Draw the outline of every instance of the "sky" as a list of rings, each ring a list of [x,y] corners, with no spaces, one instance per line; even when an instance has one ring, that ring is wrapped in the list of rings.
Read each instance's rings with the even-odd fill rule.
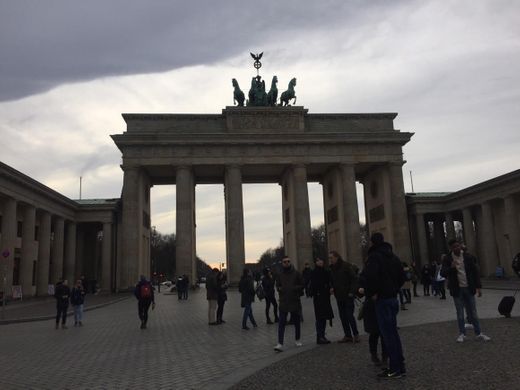
[[[398,112],[395,128],[416,134],[404,148],[404,190],[411,191],[410,170],[415,192],[454,191],[520,168],[518,114],[520,110],[520,2],[513,0],[373,1],[349,0],[223,1],[47,0],[0,1],[0,160],[74,200],[79,197],[79,180],[82,176],[82,198],[117,198],[122,190],[121,154],[109,136],[126,131],[121,113],[220,113],[223,108],[233,104],[231,78],[236,78],[244,89],[255,72],[249,52],[263,53],[261,73],[267,81],[277,74],[280,92],[292,77],[296,77],[298,102],[312,113]],[[246,261],[255,261],[264,250],[278,246],[282,235],[281,196],[279,185],[243,185],[244,197]],[[197,255],[212,264],[225,260],[225,242],[223,186],[197,185]],[[175,186],[155,186],[152,190],[152,223],[162,234],[175,232]],[[320,185],[309,183],[311,222],[315,227],[324,221]],[[357,192],[362,206],[362,187]]]

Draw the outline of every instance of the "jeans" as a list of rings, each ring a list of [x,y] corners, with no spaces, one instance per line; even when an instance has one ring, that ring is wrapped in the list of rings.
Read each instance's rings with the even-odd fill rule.
[[[81,322],[82,321],[83,313],[83,304],[79,304],[81,305],[73,305],[74,311],[74,319],[75,323]]]
[[[139,300],[138,303],[138,311],[140,320],[146,324],[146,323],[148,319],[148,311],[151,304],[151,300]]]
[[[396,317],[399,310],[399,304],[396,298],[388,298],[386,299],[378,299],[376,302],[376,314],[379,327],[389,358],[389,369],[393,372],[405,373],[404,359],[400,337],[397,328],[397,322]]]
[[[250,303],[245,305],[243,314],[242,323],[242,327],[245,328],[247,327],[247,321],[248,317],[249,319],[253,325],[253,326],[257,326],[256,322],[253,315],[252,308],[252,304]]]
[[[60,321],[60,317],[62,321],[62,324],[66,324],[66,320],[67,316],[68,305],[62,305],[58,304],[57,306],[56,323],[57,325]]]
[[[337,305],[340,318],[344,332],[344,337],[352,337],[352,333],[355,337],[359,334],[356,321],[354,317],[354,307],[355,307],[353,299],[349,299],[345,301],[337,301]]]
[[[270,309],[271,303],[273,306],[275,322],[276,321],[278,320],[278,305],[276,299],[276,298],[273,294],[272,296],[266,295],[265,298],[265,303],[266,305],[265,310],[266,320],[270,320]]]
[[[467,287],[461,287],[460,289],[459,296],[453,298],[456,310],[457,316],[457,320],[459,329],[459,333],[465,335],[465,328],[464,309],[466,310],[468,317],[472,324],[476,335],[480,335],[481,330],[476,308],[475,296],[471,293]]]
[[[317,319],[315,323],[316,328],[317,340],[325,338],[326,320],[327,319]]]
[[[226,300],[224,299],[219,298],[217,301],[217,310],[216,314],[217,318],[217,322],[222,322],[223,318],[223,313],[224,307]]]
[[[283,345],[284,339],[285,328],[287,321],[287,317],[289,313],[287,312],[280,311],[279,315],[278,332],[278,343]],[[294,322],[295,330],[295,339],[296,341],[300,340],[301,334],[301,324],[300,315],[299,311],[290,312],[291,318]]]

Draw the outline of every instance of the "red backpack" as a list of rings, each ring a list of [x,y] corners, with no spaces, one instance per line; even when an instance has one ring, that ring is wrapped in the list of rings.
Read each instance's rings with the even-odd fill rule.
[[[151,298],[151,288],[150,284],[146,283],[145,283],[141,285],[140,290],[140,299],[147,299]]]

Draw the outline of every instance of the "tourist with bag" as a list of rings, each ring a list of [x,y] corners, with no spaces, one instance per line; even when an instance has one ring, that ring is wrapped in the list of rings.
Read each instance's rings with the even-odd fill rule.
[[[148,317],[148,311],[151,304],[153,310],[155,307],[154,294],[154,290],[152,285],[150,281],[148,281],[144,275],[140,275],[140,280],[135,287],[134,292],[135,297],[138,301],[138,312],[139,318],[141,322],[141,329],[146,329],[147,325]]]

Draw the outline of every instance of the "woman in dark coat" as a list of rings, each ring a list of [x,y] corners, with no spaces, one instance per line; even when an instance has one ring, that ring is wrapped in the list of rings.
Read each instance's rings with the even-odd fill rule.
[[[369,290],[365,282],[364,270],[360,273],[359,280],[359,294],[365,295],[365,300],[362,309],[362,314],[365,332],[369,334],[369,350],[372,362],[376,365],[386,364],[388,356],[382,336],[380,332],[376,314],[376,306],[375,301],[373,298],[374,292]],[[381,344],[382,356],[380,361],[377,353],[378,339],[381,339]]]
[[[247,325],[247,319],[249,318],[254,328],[258,326],[254,318],[252,311],[252,304],[254,301],[255,293],[254,282],[253,278],[249,269],[245,268],[242,276],[239,283],[239,291],[241,294],[241,305],[244,309],[242,323],[242,329],[249,330],[249,328]]]
[[[217,291],[218,295],[217,300],[217,324],[222,324],[226,322],[223,319],[223,312],[225,303],[227,299],[227,291],[226,293],[228,287],[226,274],[221,271],[217,275]]]
[[[314,308],[316,323],[317,344],[328,344],[331,342],[325,337],[326,321],[334,318],[330,300],[331,278],[330,271],[324,268],[324,261],[317,257],[315,261],[315,266],[310,275],[310,293],[313,299]]]

